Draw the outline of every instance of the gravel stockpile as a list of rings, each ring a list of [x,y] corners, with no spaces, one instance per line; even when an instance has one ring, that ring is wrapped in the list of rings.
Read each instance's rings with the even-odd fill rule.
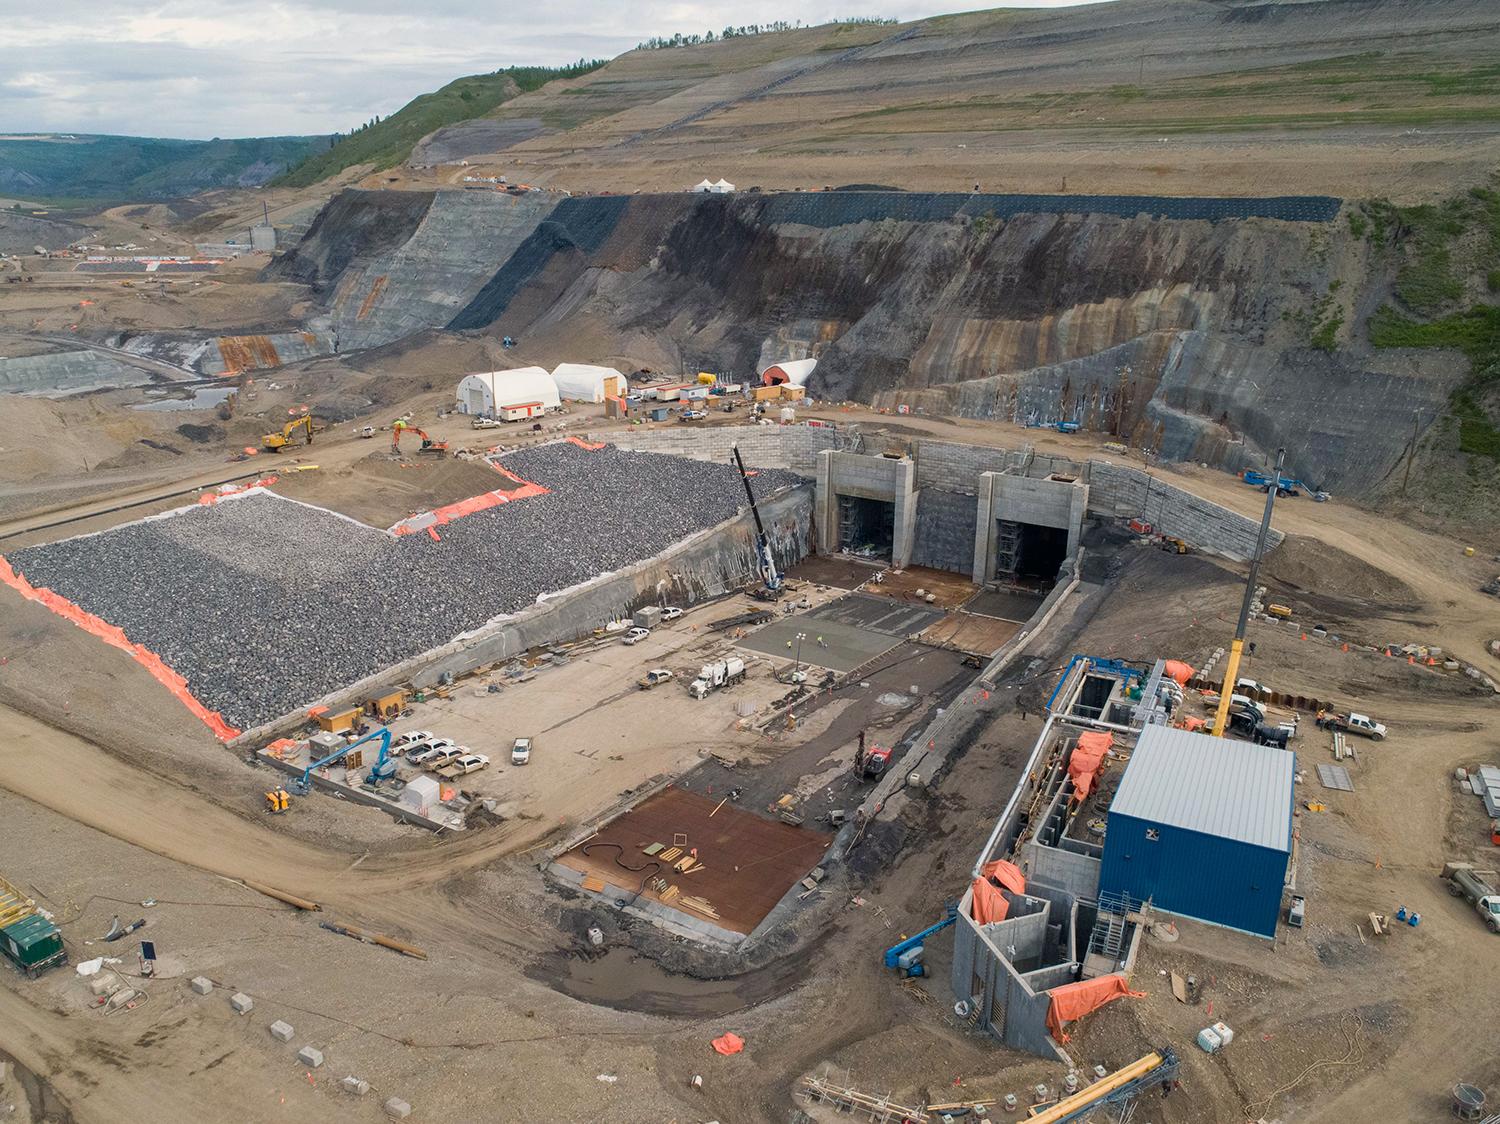
[[[96,535],[17,551],[8,561],[34,585],[48,587],[123,630],[130,639],[154,651],[186,678],[194,695],[239,728],[253,727],[535,602],[540,594],[556,592],[661,553],[680,540],[734,516],[743,503],[743,488],[733,467],[607,447],[593,452],[564,442],[505,456],[506,469],[549,488],[550,494],[498,506],[439,528],[440,542],[423,533],[396,538],[328,512],[262,492]],[[762,469],[753,481],[761,496],[801,481],[796,474]]]

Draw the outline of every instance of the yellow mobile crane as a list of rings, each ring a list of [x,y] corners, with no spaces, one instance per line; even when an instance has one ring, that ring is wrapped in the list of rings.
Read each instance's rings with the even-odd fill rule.
[[[1225,674],[1212,731],[1214,737],[1223,737],[1228,727],[1228,716],[1242,655],[1250,610],[1270,525],[1277,487],[1267,489],[1264,511],[1250,567],[1241,608],[1225,668]],[[1285,448],[1277,450],[1274,480],[1280,479],[1285,456]]]

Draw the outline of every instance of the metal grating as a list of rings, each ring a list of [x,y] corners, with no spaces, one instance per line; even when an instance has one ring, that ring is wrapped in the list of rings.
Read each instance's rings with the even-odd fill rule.
[[[1320,783],[1326,788],[1343,791],[1354,792],[1354,787],[1348,771],[1344,766],[1324,764],[1319,763],[1317,767]]]

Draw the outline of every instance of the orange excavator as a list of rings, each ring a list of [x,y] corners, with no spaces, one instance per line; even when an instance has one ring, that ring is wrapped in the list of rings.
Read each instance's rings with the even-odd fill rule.
[[[448,443],[433,440],[422,429],[402,420],[397,420],[392,427],[392,441],[391,450],[393,454],[399,454],[401,435],[408,429],[421,439],[421,445],[417,451],[419,455],[447,456]]]

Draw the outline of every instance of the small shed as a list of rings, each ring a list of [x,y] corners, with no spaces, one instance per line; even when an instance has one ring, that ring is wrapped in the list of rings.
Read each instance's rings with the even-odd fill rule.
[[[397,803],[419,815],[430,818],[440,803],[441,797],[440,785],[437,780],[429,776],[420,775],[407,782],[400,795]]]
[[[1292,847],[1295,754],[1287,750],[1149,724],[1141,733],[1109,809],[1099,886],[1101,894],[1123,895],[1152,904],[1155,909],[1270,938],[1275,936]]]
[[[766,386],[786,384],[803,387],[817,365],[817,359],[809,359],[791,360],[771,365],[761,372],[761,383]]]
[[[540,402],[544,410],[559,409],[561,404],[556,383],[548,372],[541,367],[532,366],[505,370],[468,374],[461,379],[456,388],[456,406],[458,413],[496,417],[500,407],[518,403]]]
[[[559,395],[563,399],[595,403],[604,402],[607,398],[622,397],[629,391],[626,377],[614,368],[587,364],[571,363],[561,363],[551,372]]]

